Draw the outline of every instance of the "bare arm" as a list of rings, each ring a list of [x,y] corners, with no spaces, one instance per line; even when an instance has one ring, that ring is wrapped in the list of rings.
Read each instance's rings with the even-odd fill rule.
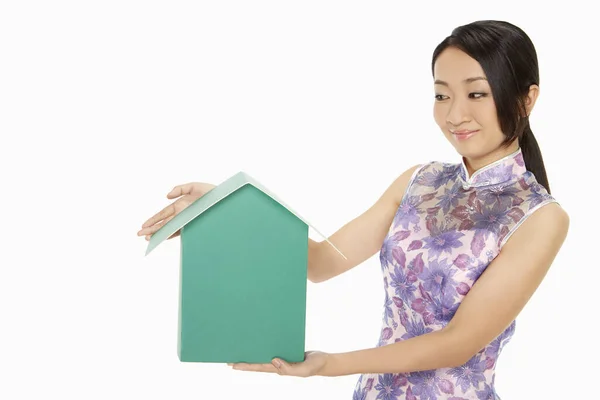
[[[401,373],[457,366],[462,365],[502,332],[520,313],[541,283],[566,238],[569,226],[569,218],[565,211],[557,205],[553,204],[543,207],[528,218],[509,240],[495,260],[490,264],[468,293],[455,315],[445,328],[399,342],[375,348],[330,355],[319,375],[336,376],[360,373]]]
[[[418,165],[415,165],[404,172],[393,182],[373,205],[363,213],[349,222],[328,238],[348,259],[344,259],[326,241],[318,242],[309,239],[308,278],[311,282],[322,282],[344,273],[363,262],[379,251],[411,178]]]

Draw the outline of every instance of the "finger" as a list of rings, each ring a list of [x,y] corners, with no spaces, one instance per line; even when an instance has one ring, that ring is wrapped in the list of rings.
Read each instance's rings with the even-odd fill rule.
[[[179,231],[167,238],[167,240],[172,239],[175,237],[179,236]],[[146,235],[145,238],[145,240],[149,241],[152,237],[152,235]]]
[[[166,218],[175,213],[175,207],[174,203],[172,203],[146,221],[142,226],[142,228],[146,228],[151,226],[156,223]]]
[[[278,369],[274,365],[270,364],[258,364],[238,363],[234,363],[231,367],[235,370],[245,371],[258,372],[273,373],[277,373]]]
[[[272,362],[273,365],[276,369],[279,375],[295,375],[299,372],[295,370],[295,366],[292,365],[278,358],[274,358]]]
[[[138,235],[146,235],[146,239],[149,240],[149,236],[150,237],[159,230],[170,221],[170,220],[174,218],[176,214],[175,214],[152,226],[144,229],[139,232],[138,231]],[[171,239],[176,236],[179,235],[179,230],[172,235],[168,238],[166,239]]]
[[[149,236],[147,235],[152,235],[162,227],[169,219],[167,219],[159,222],[152,226],[145,228],[144,228],[138,232],[138,235],[144,235]]]
[[[267,372],[267,369],[269,364],[258,364],[238,363],[234,363],[231,365],[232,369],[242,371],[263,372]],[[274,372],[275,368],[271,366],[272,367],[270,372]]]
[[[175,186],[167,195],[167,198],[171,199],[174,198],[191,193],[194,185],[193,183],[185,183],[187,184],[179,185]]]

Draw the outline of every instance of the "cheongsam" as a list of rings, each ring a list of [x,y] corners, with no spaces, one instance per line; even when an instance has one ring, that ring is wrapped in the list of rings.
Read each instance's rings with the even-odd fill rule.
[[[521,149],[485,166],[469,176],[464,159],[459,163],[433,161],[420,166],[414,172],[380,250],[380,257],[385,295],[382,326],[378,346],[394,343],[441,329],[449,322],[474,283],[499,253],[506,242],[524,220],[541,207],[556,201],[526,168]],[[495,367],[500,353],[515,332],[514,320],[502,333],[464,364],[456,367],[406,373],[364,374],[360,376],[353,393],[353,400],[440,400],[459,399],[496,400],[500,398],[494,387]]]

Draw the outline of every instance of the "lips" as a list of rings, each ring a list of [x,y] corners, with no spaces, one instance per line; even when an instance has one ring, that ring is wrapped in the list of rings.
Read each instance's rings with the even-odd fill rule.
[[[465,140],[471,137],[476,134],[480,130],[458,130],[450,132],[459,140]]]

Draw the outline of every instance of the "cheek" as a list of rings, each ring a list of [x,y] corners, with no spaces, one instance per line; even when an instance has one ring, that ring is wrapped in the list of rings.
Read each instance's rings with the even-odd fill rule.
[[[443,108],[443,106],[438,103],[437,102],[434,106],[433,110],[433,114],[435,121],[440,128],[445,129],[446,129],[446,123],[445,112]]]
[[[493,102],[488,102],[490,103],[481,104],[473,108],[473,116],[476,120],[478,125],[482,128],[485,134],[482,136],[482,140],[484,140],[492,146],[497,146],[505,138],[501,130],[497,116],[496,109]]]
[[[499,125],[497,117],[496,109],[494,104],[491,100],[490,102],[480,104],[478,107],[474,107],[473,111],[475,118],[479,123],[483,127],[490,130],[499,130]]]

